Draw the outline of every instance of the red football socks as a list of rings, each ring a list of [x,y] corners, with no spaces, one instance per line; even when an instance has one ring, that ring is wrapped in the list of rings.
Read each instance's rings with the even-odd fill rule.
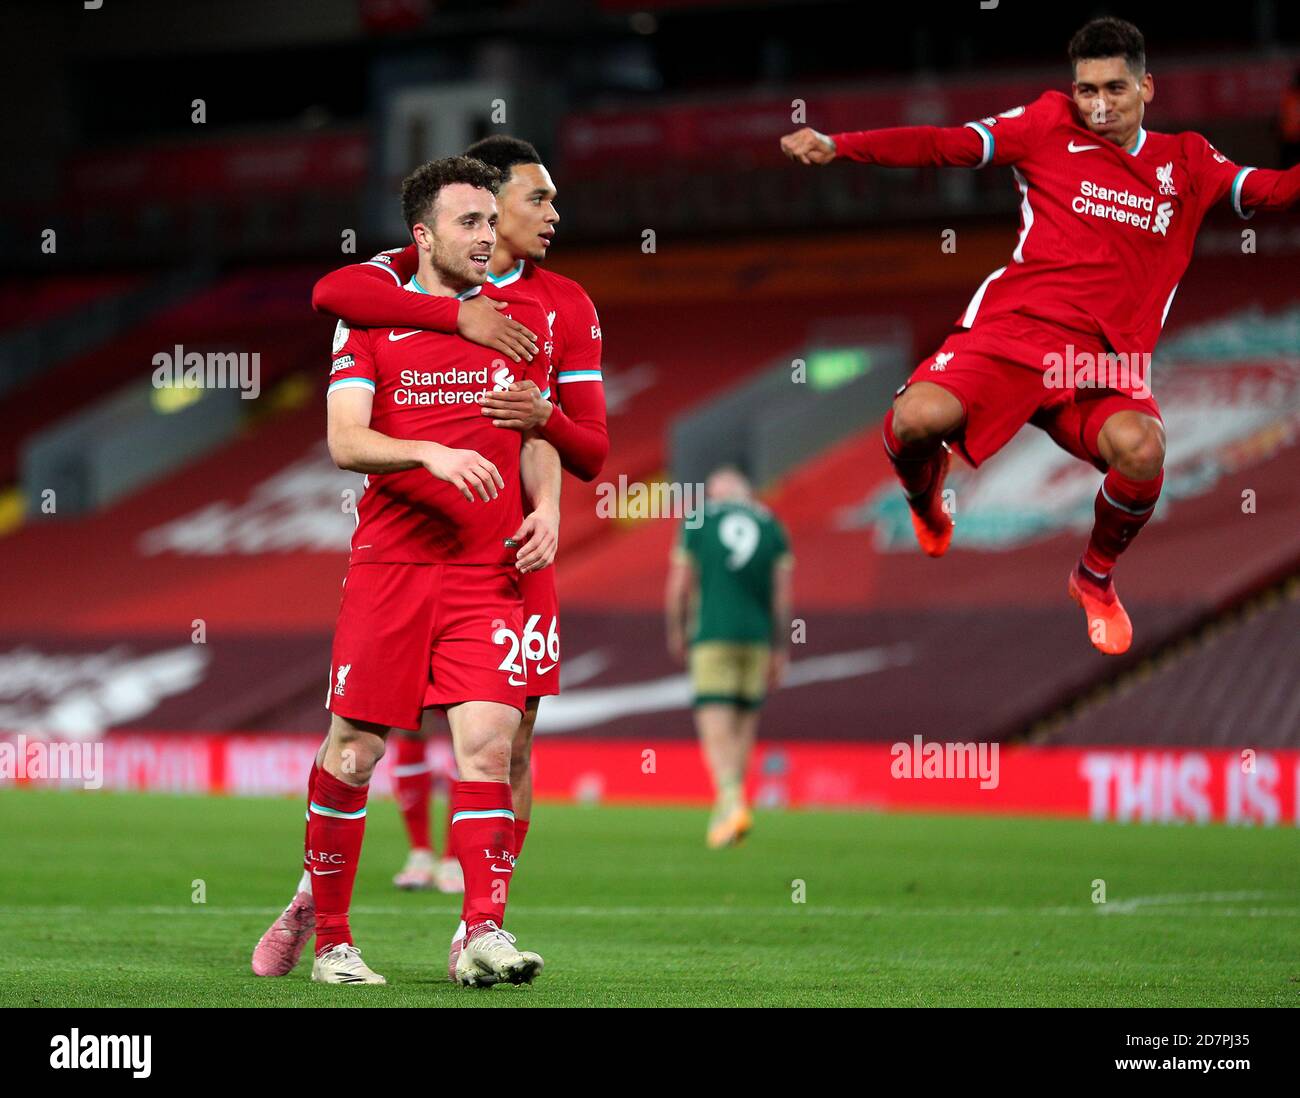
[[[1145,481],[1132,480],[1112,469],[1106,475],[1096,497],[1094,508],[1095,523],[1080,565],[1100,583],[1106,582],[1120,555],[1152,515],[1163,483],[1163,470],[1153,479]]]
[[[515,860],[516,868],[529,828],[530,820],[515,818],[512,843],[510,848]],[[467,902],[463,900],[461,918],[465,921],[468,907]],[[452,809],[449,802],[448,844],[450,850],[450,822]],[[465,894],[468,896],[468,887]]]
[[[446,799],[446,815],[442,858],[455,857],[452,843],[451,822],[454,811],[454,796],[455,780],[449,780],[447,784]]]
[[[514,828],[512,852],[517,862],[519,856],[522,850],[527,834],[529,826],[529,820],[516,818]]]
[[[432,769],[427,760],[425,741],[413,737],[395,735],[396,747],[392,772],[396,799],[407,833],[411,850],[431,849],[429,809],[433,785]]]
[[[310,837],[310,803],[314,796],[316,781],[320,771],[317,763],[314,761],[309,775],[308,790],[308,811],[306,815],[304,842],[304,856],[303,865],[304,873],[309,875],[311,871],[311,866],[307,858],[307,851],[311,850]]]
[[[316,776],[308,813],[306,860],[312,874],[312,885],[316,909],[316,950],[318,954],[336,944],[353,942],[347,917],[364,833],[368,785],[352,787],[321,768]]]
[[[489,919],[502,927],[510,878],[513,871],[514,821],[510,785],[505,782],[475,781],[458,781],[454,789],[451,831],[453,848],[462,867],[465,883],[464,918],[468,932]]]
[[[924,499],[941,464],[942,440],[936,439],[904,444],[897,439],[893,432],[893,412],[891,408],[884,418],[883,436],[886,453],[910,502],[923,508],[928,501]]]

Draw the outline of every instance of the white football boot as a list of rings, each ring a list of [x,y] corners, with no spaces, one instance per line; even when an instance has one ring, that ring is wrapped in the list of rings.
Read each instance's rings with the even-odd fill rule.
[[[432,852],[428,850],[413,850],[409,853],[405,866],[393,879],[393,885],[399,889],[414,891],[428,890],[434,888],[437,863]]]
[[[434,883],[438,891],[445,894],[463,893],[465,889],[463,872],[459,859],[452,857],[447,857],[439,861],[435,875]]]
[[[466,932],[466,923],[461,919],[450,945],[448,961],[448,971],[449,979],[454,983],[458,982],[457,969],[459,958],[463,949]],[[479,986],[486,986],[486,984],[480,984]]]
[[[386,979],[373,971],[362,961],[359,949],[354,945],[340,943],[315,958],[312,971],[312,981],[335,984],[363,984],[382,985],[387,983]]]
[[[542,970],[544,963],[541,956],[533,952],[520,951],[514,947],[515,937],[489,921],[476,929],[472,936],[466,939],[456,963],[456,981],[464,987],[490,986],[498,982],[509,982],[513,984],[531,983]]]

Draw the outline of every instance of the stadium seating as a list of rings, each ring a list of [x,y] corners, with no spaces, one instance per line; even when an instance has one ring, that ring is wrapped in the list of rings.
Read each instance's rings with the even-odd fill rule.
[[[328,337],[329,326],[323,320],[315,322],[303,308],[316,272],[308,267],[239,272],[130,328],[107,343],[28,380],[7,395],[6,430],[0,437],[0,485],[16,479],[22,443],[34,432],[131,382],[147,384],[153,370],[152,357],[159,352],[171,352],[177,344],[196,350],[260,352],[263,387],[269,387],[288,372],[306,367],[316,346]]]
[[[1172,428],[1168,488],[1162,510],[1119,575],[1139,632],[1134,652],[1113,666],[1087,648],[1063,583],[1085,531],[1097,474],[1062,457],[1032,430],[975,476],[958,471],[958,536],[949,558],[935,563],[917,554],[872,422],[769,487],[765,497],[790,528],[797,559],[796,606],[807,627],[790,686],[770,702],[771,722],[787,736],[879,740],[946,727],[969,737],[1002,738],[1027,731],[1121,669],[1136,667],[1197,625],[1284,575],[1300,558],[1293,516],[1300,504],[1293,478],[1298,400],[1294,363],[1283,355],[1233,346],[1225,332],[1288,333],[1286,257],[1260,257],[1257,282],[1224,278],[1233,260],[1210,255],[1181,289],[1155,383]],[[324,450],[320,402],[328,321],[304,310],[313,271],[297,269],[232,276],[96,360],[98,386],[135,375],[162,335],[263,350],[268,380],[297,376],[306,402],[266,414],[232,444],[101,513],[76,522],[32,523],[0,544],[0,652],[33,646],[48,655],[87,656],[125,647],[138,659],[180,650],[197,618],[210,633],[201,662],[176,674],[192,678],[119,728],[312,730],[320,727],[320,689],[352,522],[338,502],[357,477],[334,470]],[[909,293],[906,269],[881,293],[870,258],[883,244],[864,241],[838,292],[812,278],[812,293],[793,293],[784,271],[747,267],[743,247],[670,260],[697,272],[693,298],[673,279],[604,255],[572,256],[563,270],[582,275],[601,307],[612,444],[607,469],[647,483],[667,476],[666,429],[673,417],[795,350],[817,320],[854,307],[905,319],[921,349],[938,341],[964,302],[971,268],[1004,243],[1003,233],[971,234],[968,255],[944,283]],[[566,692],[542,717],[547,734],[690,736],[672,666],[659,641],[663,576],[676,521],[597,518],[597,484],[565,479],[563,549],[556,571],[565,612]],[[1261,501],[1246,541],[1234,520],[1246,487]],[[620,687],[655,697],[651,683],[665,684],[662,701],[628,708]],[[1205,434],[1205,407],[1232,430]],[[23,580],[38,571],[50,580],[39,587]],[[808,259],[792,246],[795,270]],[[93,559],[73,550],[95,544]],[[40,410],[56,403],[51,387]]]

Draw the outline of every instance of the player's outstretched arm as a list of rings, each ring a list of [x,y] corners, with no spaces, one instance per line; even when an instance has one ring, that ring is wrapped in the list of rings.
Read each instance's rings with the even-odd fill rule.
[[[1256,210],[1281,210],[1295,204],[1300,195],[1300,164],[1285,170],[1268,169],[1239,165],[1220,152],[1199,134],[1188,134],[1187,139],[1187,164],[1198,192],[1203,195],[1207,206],[1226,198],[1239,216],[1248,220]]]
[[[424,468],[437,478],[453,484],[469,500],[495,498],[504,483],[495,465],[474,451],[448,448],[432,441],[395,439],[369,428],[373,397],[369,390],[359,387],[339,390],[328,395],[327,403],[327,440],[331,458],[339,468],[366,474],[379,474]]]
[[[1295,204],[1300,197],[1300,163],[1286,170],[1260,169],[1250,169],[1242,179],[1238,204],[1244,209],[1280,210]]]
[[[807,165],[821,165],[829,163],[835,159],[838,152],[835,141],[828,136],[807,126],[781,138],[780,144],[782,151],[788,158]]]
[[[817,136],[830,143],[831,153],[829,159],[839,157],[886,167],[919,167],[934,166],[979,167],[985,160],[984,144],[978,132],[968,126],[950,127],[916,126],[859,131]],[[813,159],[802,161],[806,163],[825,163],[829,160]],[[789,138],[782,138],[783,148]]]
[[[874,129],[825,135],[806,128],[782,139],[782,148],[789,157],[808,163],[823,163],[837,157],[888,167],[915,167],[942,166],[978,168],[991,164],[1015,164],[1038,150],[1047,127],[1065,121],[1073,107],[1061,93],[1046,92],[1032,103],[953,127],[915,126]]]
[[[395,255],[382,252],[383,262],[378,258],[362,263],[352,264],[328,274],[314,285],[312,300],[314,310],[337,317],[356,327],[403,327],[424,329],[454,334],[507,355],[514,361],[531,360],[537,351],[536,336],[525,326],[501,313],[507,304],[478,295],[464,302],[447,297],[409,292],[401,287],[416,272],[413,246]]]
[[[536,571],[553,563],[558,547],[558,535],[560,518],[561,464],[556,449],[534,432],[525,435],[520,457],[520,475],[525,496],[532,506],[512,540],[520,543],[515,567],[521,572]]]
[[[829,159],[842,158],[888,167],[918,167],[941,166],[980,168],[990,164],[1003,165],[1017,164],[1041,148],[1043,136],[1049,128],[1073,117],[1074,108],[1070,100],[1059,92],[1048,91],[1029,104],[953,127],[919,126],[894,127],[824,135],[807,128],[781,139],[786,155],[806,163],[827,163]]]

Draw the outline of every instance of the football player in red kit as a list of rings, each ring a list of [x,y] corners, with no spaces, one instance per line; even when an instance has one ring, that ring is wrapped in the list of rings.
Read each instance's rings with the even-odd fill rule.
[[[364,829],[369,780],[391,727],[416,731],[428,706],[445,708],[461,777],[453,793],[452,844],[465,878],[467,934],[455,977],[465,985],[530,982],[543,968],[540,955],[519,951],[502,927],[516,843],[509,779],[510,748],[525,707],[529,671],[520,654],[524,623],[519,577],[551,564],[558,538],[559,460],[554,448],[534,433],[495,431],[481,409],[488,393],[507,390],[521,375],[544,391],[551,363],[545,353],[517,366],[493,351],[448,334],[404,327],[355,329],[339,322],[327,396],[330,453],[339,467],[366,473],[333,648],[328,700],[333,719],[309,779],[305,868],[310,874],[316,947],[312,978],[327,983],[384,983],[362,960],[350,933],[348,912]],[[403,292],[452,300],[476,295],[486,278],[495,238],[497,171],[477,160],[458,156],[425,164],[402,183],[402,206],[418,252],[418,267]],[[273,926],[254,954],[254,971],[275,969],[285,942]],[[536,300],[519,294],[505,311],[533,331],[546,324]],[[532,507],[525,517],[521,487]]]
[[[943,556],[952,538],[952,521],[941,501],[951,446],[975,467],[1000,449],[1027,422],[1046,430],[1064,449],[1104,471],[1091,536],[1068,580],[1068,593],[1085,611],[1090,641],[1105,654],[1121,654],[1131,646],[1132,628],[1110,575],[1118,558],[1153,513],[1163,481],[1165,434],[1160,410],[1150,390],[1149,361],[1208,208],[1225,197],[1242,218],[1255,209],[1284,209],[1300,195],[1300,166],[1285,172],[1237,166],[1196,133],[1162,134],[1144,128],[1144,111],[1156,91],[1139,30],[1123,20],[1102,17],[1087,24],[1071,40],[1072,96],[1050,90],[1028,105],[957,127],[907,127],[825,135],[806,127],[781,139],[783,152],[799,163],[821,165],[840,157],[890,167],[1011,165],[1022,198],[1020,235],[1010,262],[987,277],[938,351],[920,364],[900,392],[884,422],[885,449],[907,496],[919,544],[929,556]]]
[[[484,295],[525,294],[539,301],[547,319],[539,340],[553,362],[554,381],[548,394],[527,378],[514,383],[508,392],[494,392],[485,403],[485,412],[499,429],[534,430],[557,449],[564,468],[586,482],[598,475],[609,449],[601,368],[602,332],[592,301],[577,282],[542,268],[559,222],[555,185],[532,144],[501,134],[476,142],[465,153],[502,171],[503,181],[498,197],[500,219]],[[367,263],[350,265],[323,278],[314,290],[314,306],[351,323],[392,323],[451,331],[459,320],[451,299],[412,298],[398,289],[412,274],[417,257],[413,246],[379,254]],[[545,569],[520,576],[525,605],[521,655],[529,664],[529,686],[525,714],[512,747],[511,784],[516,815],[514,856],[519,857],[528,827],[532,801],[531,739],[541,697],[558,694],[561,656],[557,593],[553,569]],[[410,787],[426,788],[430,776],[417,770],[399,778],[399,795],[408,808],[403,814],[413,846],[427,831],[427,797],[405,794]],[[419,738],[402,736],[397,739],[397,763],[418,765],[426,750]],[[466,926],[463,919],[452,941],[448,970],[453,974]],[[526,357],[536,344],[520,351]]]

